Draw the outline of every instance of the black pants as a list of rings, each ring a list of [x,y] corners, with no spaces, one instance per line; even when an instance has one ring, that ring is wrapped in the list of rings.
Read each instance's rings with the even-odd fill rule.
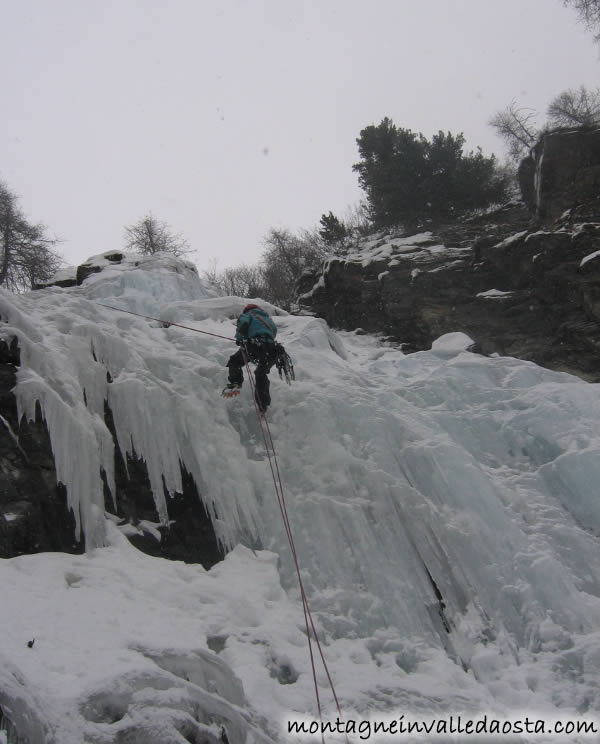
[[[246,352],[250,361],[257,365],[255,371],[255,380],[256,384],[255,399],[258,406],[261,410],[265,410],[271,403],[269,373],[275,361],[276,354],[274,343],[257,343],[250,340],[246,344]],[[244,379],[243,374],[243,368],[245,364],[243,348],[231,356],[226,366],[229,370],[228,377],[230,383],[242,385]]]

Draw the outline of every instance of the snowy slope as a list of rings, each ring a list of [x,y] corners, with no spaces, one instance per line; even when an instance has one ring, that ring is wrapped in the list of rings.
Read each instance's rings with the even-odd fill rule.
[[[41,555],[0,562],[0,706],[35,743],[218,741],[224,726],[229,742],[294,741],[280,726],[291,713],[317,715],[299,592],[248,388],[235,402],[219,398],[233,343],[100,307],[105,303],[231,338],[245,299],[215,296],[186,264],[165,258],[112,265],[74,289],[51,288],[21,296],[0,294],[3,338],[18,335],[22,361],[16,392],[21,412],[32,417],[38,400],[47,421],[59,473],[92,551],[85,556]],[[470,341],[459,334],[442,337],[431,351],[406,356],[368,336],[332,332],[323,321],[271,309],[296,367],[297,382],[288,388],[273,372],[271,424],[302,573],[343,711],[359,716],[449,714],[463,711],[593,717],[600,704],[600,502],[600,408],[597,386],[511,358],[484,358],[464,351]],[[113,412],[120,447],[146,459],[160,515],[169,518],[162,488],[181,490],[179,461],[194,476],[223,543],[234,551],[212,571],[144,556],[133,549],[104,514],[101,468],[112,479],[113,442],[102,418],[105,398]],[[319,683],[327,714],[335,715],[325,675],[319,670]]]

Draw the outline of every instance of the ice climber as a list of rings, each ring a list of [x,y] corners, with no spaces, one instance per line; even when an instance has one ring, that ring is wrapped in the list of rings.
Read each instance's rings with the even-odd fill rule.
[[[268,374],[275,363],[280,375],[284,371],[287,383],[294,379],[291,361],[283,346],[275,341],[277,327],[270,315],[262,308],[254,304],[247,304],[237,321],[235,340],[240,349],[230,357],[227,366],[229,370],[228,383],[223,392],[223,397],[232,397],[238,395],[244,380],[243,369],[247,359],[257,365],[255,371],[255,400],[260,412],[265,413],[271,402],[270,393],[270,383]]]

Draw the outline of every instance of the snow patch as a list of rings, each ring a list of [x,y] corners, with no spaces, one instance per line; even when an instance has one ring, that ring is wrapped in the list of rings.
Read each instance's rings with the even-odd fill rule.
[[[542,230],[530,233],[528,233],[525,239],[525,243],[529,242],[529,240],[535,237],[547,236],[551,236],[557,234],[571,234],[571,232],[563,229],[559,230],[551,231],[546,231]],[[523,232],[518,235],[523,236]]]
[[[433,341],[431,351],[444,354],[458,354],[468,350],[476,343],[467,334],[460,332],[446,333]]]
[[[480,292],[476,294],[476,297],[491,298],[489,299],[500,298],[504,298],[512,296],[514,292],[507,291],[503,291],[495,289],[491,289],[484,292]]]
[[[76,282],[77,266],[68,266],[61,269],[55,273],[50,281],[51,283],[64,282]]]
[[[599,257],[600,257],[600,250],[599,250],[589,254],[582,258],[579,266],[580,268],[589,262],[594,260]]]
[[[504,248],[520,240],[525,236],[528,235],[528,231],[526,230],[512,235],[505,239],[499,243],[493,246],[493,248]]]

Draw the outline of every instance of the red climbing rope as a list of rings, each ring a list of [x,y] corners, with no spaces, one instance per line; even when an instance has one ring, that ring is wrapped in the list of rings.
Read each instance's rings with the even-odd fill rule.
[[[340,718],[342,718],[341,707],[322,647],[309,605],[300,571],[299,563],[291,529],[280,471],[271,432],[266,414],[261,414],[256,399],[256,386],[250,367],[246,351],[242,348],[242,353],[251,388],[252,395],[263,438],[280,510],[294,563],[302,599],[306,630],[309,647],[313,680],[320,721],[322,725],[322,709],[318,687],[315,663],[310,630],[312,629],[314,640],[318,650]],[[323,726],[321,726],[322,739],[324,742]],[[346,741],[349,741],[346,734]]]
[[[311,630],[314,638],[340,718],[342,718],[341,708],[334,685],[311,612],[301,575],[299,563],[294,542],[279,468],[272,435],[266,415],[261,414],[256,399],[256,387],[253,375],[249,366],[249,359],[243,346],[242,353],[248,376],[257,417],[259,421],[279,506],[286,534],[290,548],[300,588],[311,663],[312,674],[321,728],[322,741],[324,742],[322,707],[318,687],[315,660]],[[127,310],[96,302],[99,306],[150,320],[230,341],[235,339],[221,335]],[[349,742],[347,733],[345,739]]]
[[[115,307],[102,303],[96,301],[95,304],[99,305],[106,308],[125,313],[150,320],[156,321],[161,323],[168,327],[169,326],[175,326],[180,328],[223,339],[230,341],[234,341],[235,339],[218,334],[213,333],[194,328],[169,321],[138,313],[120,308]]]

